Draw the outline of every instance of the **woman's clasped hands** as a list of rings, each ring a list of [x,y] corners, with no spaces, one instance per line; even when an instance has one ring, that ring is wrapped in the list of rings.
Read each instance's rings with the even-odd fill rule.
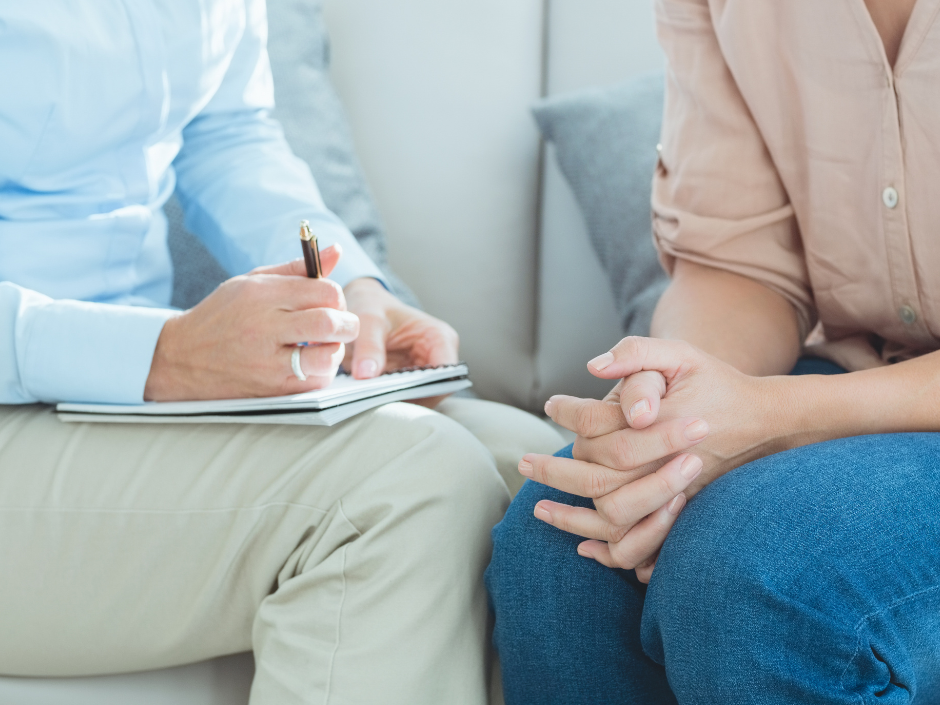
[[[578,546],[579,554],[613,568],[635,569],[640,580],[648,583],[663,543],[689,497],[716,478],[739,465],[779,449],[772,430],[778,427],[774,400],[780,398],[781,378],[754,378],[682,341],[629,337],[588,364],[589,371],[599,378],[621,380],[603,401],[555,395],[545,404],[546,413],[558,424],[578,434],[573,447],[573,459],[531,454],[525,456],[518,467],[521,473],[534,481],[593,500],[595,510],[544,500],[535,505],[534,516],[558,528],[589,539]]]

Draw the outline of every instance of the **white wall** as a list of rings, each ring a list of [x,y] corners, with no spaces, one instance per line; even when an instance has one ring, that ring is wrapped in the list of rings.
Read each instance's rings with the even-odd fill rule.
[[[663,68],[663,57],[655,36],[653,0],[549,0],[550,29],[549,33],[548,92],[554,94],[587,87],[602,86],[625,80],[632,76]]]
[[[546,157],[543,187],[540,261],[537,381],[529,407],[538,407],[553,393],[598,397],[608,392],[611,383],[592,377],[586,370],[586,361],[606,351],[623,336],[607,280],[589,240],[580,210],[549,149]],[[655,37],[652,0],[549,0],[547,87],[550,95],[620,82],[637,75],[662,68],[664,59]]]
[[[428,311],[450,322],[461,336],[463,357],[469,362],[478,394],[488,398],[524,405],[534,384],[536,234],[538,210],[538,135],[527,108],[539,96],[542,80],[543,0],[326,0],[325,9],[333,47],[332,77],[348,110],[359,153],[387,229],[391,265],[415,291]]]
[[[477,392],[484,397],[536,409],[552,393],[603,395],[608,385],[587,375],[585,362],[621,338],[608,286],[586,235],[580,213],[549,152],[540,175],[540,144],[529,108],[545,88],[551,93],[613,83],[661,66],[662,60],[653,32],[652,0],[325,0],[326,18],[333,41],[333,78],[350,115],[357,148],[388,231],[391,265],[415,290],[428,311],[452,323],[461,335],[463,357],[470,363]]]

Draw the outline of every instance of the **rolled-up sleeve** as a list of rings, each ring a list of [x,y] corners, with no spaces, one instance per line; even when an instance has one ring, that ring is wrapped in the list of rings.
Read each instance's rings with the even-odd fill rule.
[[[788,196],[759,130],[723,56],[707,0],[656,0],[657,32],[667,58],[667,84],[660,159],[654,179],[652,203],[654,239],[664,267],[671,273],[678,258],[749,277],[785,297],[797,310],[804,335],[815,325],[815,310],[800,232]]]

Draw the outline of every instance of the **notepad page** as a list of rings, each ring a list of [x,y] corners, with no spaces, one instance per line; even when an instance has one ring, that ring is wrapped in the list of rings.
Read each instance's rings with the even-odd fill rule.
[[[264,398],[171,402],[149,402],[137,405],[117,405],[82,403],[63,403],[57,405],[57,412],[108,414],[175,415],[223,414],[301,409],[320,410],[394,391],[451,379],[465,378],[470,374],[467,366],[463,363],[456,365],[408,370],[389,373],[367,380],[357,380],[347,375],[339,375],[331,385],[323,389],[292,395]]]

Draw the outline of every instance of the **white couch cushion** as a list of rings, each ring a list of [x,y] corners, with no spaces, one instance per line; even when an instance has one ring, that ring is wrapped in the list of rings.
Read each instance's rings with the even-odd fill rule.
[[[549,149],[543,186],[539,304],[537,381],[529,406],[538,407],[552,394],[563,393],[581,396],[602,396],[611,386],[609,382],[593,378],[586,370],[586,361],[605,351],[623,336],[608,283],[587,234],[586,227],[576,202]],[[620,0],[549,0],[548,54],[546,63],[548,94],[553,95],[590,86],[599,86],[622,81],[637,75],[662,68],[664,61],[655,37],[652,3]]]
[[[387,229],[391,267],[412,287],[428,311],[449,321],[461,335],[463,356],[469,362],[479,394],[487,398],[526,405],[534,382],[536,242],[539,137],[527,107],[541,95],[543,0],[325,0],[326,18],[332,40],[332,76],[350,117],[357,149]]]

